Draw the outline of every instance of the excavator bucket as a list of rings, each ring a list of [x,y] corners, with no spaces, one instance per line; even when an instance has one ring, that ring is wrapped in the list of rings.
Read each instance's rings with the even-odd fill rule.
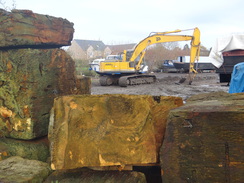
[[[179,84],[181,84],[185,82],[186,80],[186,78],[181,78],[179,82]]]
[[[186,82],[187,80],[188,82],[188,84],[191,85],[197,73],[190,73],[185,77],[181,78],[178,83],[174,83],[177,84],[178,84],[178,85]]]

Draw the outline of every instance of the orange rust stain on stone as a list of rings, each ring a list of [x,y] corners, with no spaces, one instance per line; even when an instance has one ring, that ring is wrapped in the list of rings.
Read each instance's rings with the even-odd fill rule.
[[[6,122],[6,127],[9,132],[12,131],[13,127],[13,126],[9,121],[8,119]]]
[[[0,107],[0,113],[2,117],[7,118],[12,117],[13,113],[13,112],[5,107],[1,106],[3,107]]]
[[[70,108],[73,109],[77,109],[77,105],[78,106],[75,102],[71,101],[73,102],[70,102]]]
[[[7,65],[7,69],[6,72],[8,72],[8,73],[12,71],[13,67],[12,63],[9,61],[8,60],[6,67]]]
[[[244,165],[244,163],[242,162],[230,162],[229,165],[232,166]]]
[[[28,116],[29,118],[30,114],[29,110],[28,105],[25,105],[23,109],[23,112],[26,117]]]

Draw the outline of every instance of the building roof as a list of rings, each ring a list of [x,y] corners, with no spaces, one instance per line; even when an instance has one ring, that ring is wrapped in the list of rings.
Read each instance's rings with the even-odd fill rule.
[[[106,46],[105,45],[102,41],[92,40],[86,40],[74,39],[74,40],[83,50],[87,50],[91,45],[95,50],[99,51],[103,51],[104,50]]]
[[[107,47],[109,47],[112,53],[110,54],[117,54],[123,52],[125,50],[133,49],[135,47],[136,43],[132,43],[130,44],[113,45],[107,45]]]

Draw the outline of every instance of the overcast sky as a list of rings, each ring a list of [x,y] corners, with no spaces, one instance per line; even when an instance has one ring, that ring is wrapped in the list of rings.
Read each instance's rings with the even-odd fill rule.
[[[244,33],[244,0],[15,0],[16,9],[29,9],[36,13],[45,14],[66,19],[74,23],[75,32],[74,37],[76,39],[102,40],[106,44],[114,44],[137,43],[148,36],[152,32],[159,32],[170,31],[178,29],[187,29],[197,27],[201,30],[201,42],[204,47],[211,48],[215,43],[217,38],[223,36],[235,33]],[[2,0],[11,8],[12,0]],[[191,34],[191,32],[185,32],[181,34]]]

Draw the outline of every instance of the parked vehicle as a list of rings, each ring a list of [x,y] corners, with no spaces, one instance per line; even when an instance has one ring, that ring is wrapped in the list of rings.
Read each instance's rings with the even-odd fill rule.
[[[160,69],[162,73],[163,72],[177,72],[177,70],[174,65],[174,60],[164,60],[162,65]]]
[[[208,56],[199,56],[199,60],[194,63],[194,67],[196,70],[201,72],[205,70],[216,70],[216,68],[212,63],[211,58],[210,60]],[[190,56],[179,56],[175,62],[173,63],[175,68],[179,71],[182,72],[189,72]]]
[[[93,60],[91,63],[90,61],[89,67],[90,65],[90,69],[88,70],[99,71],[100,66],[100,62],[104,61],[106,59],[97,59]]]

